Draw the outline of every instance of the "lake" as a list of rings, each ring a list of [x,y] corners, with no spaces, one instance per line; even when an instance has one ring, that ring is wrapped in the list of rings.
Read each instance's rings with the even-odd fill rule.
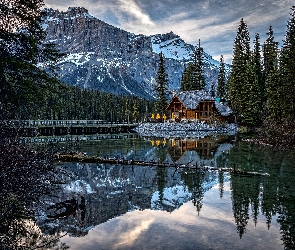
[[[294,151],[280,150],[276,148],[251,145],[233,136],[210,137],[198,139],[188,138],[184,139],[178,138],[172,139],[142,138],[135,136],[134,138],[118,139],[104,139],[97,141],[82,142],[74,146],[73,150],[89,155],[111,158],[175,163],[184,166],[188,164],[200,167],[196,169],[176,168],[163,168],[144,166],[74,163],[55,163],[55,167],[58,171],[58,180],[54,184],[50,183],[51,190],[31,204],[40,204],[34,208],[38,213],[33,220],[27,220],[24,227],[34,228],[37,240],[22,240],[37,245],[44,245],[44,249],[118,249],[271,249],[295,249],[295,156]]]

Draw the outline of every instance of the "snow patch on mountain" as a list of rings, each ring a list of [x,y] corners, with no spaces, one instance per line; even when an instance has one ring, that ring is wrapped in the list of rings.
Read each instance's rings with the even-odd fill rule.
[[[73,63],[77,66],[83,65],[84,64],[90,60],[92,55],[95,53],[93,52],[85,52],[81,53],[70,53],[59,62],[60,64],[62,63],[69,62]]]
[[[160,205],[165,205],[174,208],[178,208],[184,203],[190,200],[192,195],[192,193],[188,192],[187,188],[184,186],[180,185],[176,185],[176,186],[164,188],[163,193],[162,204],[159,204],[160,196],[160,192],[158,191],[154,192],[153,195],[151,199],[151,209],[156,210],[160,209]]]
[[[192,51],[183,40],[179,38],[175,38],[171,40],[165,41],[163,41],[159,40],[157,36],[153,36],[151,42],[152,40],[152,46],[153,52],[157,53],[158,55],[161,51],[162,52],[165,58],[169,58],[179,60],[189,60],[191,56],[192,52]]]

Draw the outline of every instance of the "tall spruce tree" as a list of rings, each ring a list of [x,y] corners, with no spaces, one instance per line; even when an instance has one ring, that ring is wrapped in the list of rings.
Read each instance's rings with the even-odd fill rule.
[[[247,67],[250,57],[250,39],[247,24],[241,19],[237,34],[234,43],[233,54],[232,67],[232,71],[229,78],[228,83],[229,88],[228,93],[230,105],[235,115],[236,115],[237,121],[240,121],[242,116],[244,106],[244,102],[247,97],[245,95],[245,87],[248,81],[247,72],[248,72]]]
[[[204,55],[203,49],[201,46],[200,40],[199,38],[199,43],[193,54],[193,68],[192,77],[191,90],[205,90],[206,86],[206,84],[204,74]]]
[[[263,46],[263,71],[265,82],[267,78],[270,71],[272,71],[277,65],[277,60],[278,42],[275,42],[273,34],[273,30],[271,25],[267,34],[268,36]]]
[[[218,77],[217,88],[217,97],[219,97],[221,101],[225,101],[227,98],[227,90],[225,74],[225,67],[223,55],[221,55],[219,69]]]
[[[290,14],[290,18],[287,25],[287,29],[285,38],[281,52],[280,63],[280,74],[281,96],[284,96],[281,100],[282,104],[282,114],[285,118],[289,118],[294,121],[295,119],[295,6],[290,7],[292,11]]]
[[[204,74],[204,62],[203,49],[200,44],[200,40],[199,39],[199,44],[197,48],[195,49],[194,50],[191,56],[191,61],[184,70],[182,77],[180,90],[184,91],[197,90],[205,90],[206,88],[206,84]]]
[[[266,111],[266,117],[272,118],[280,120],[281,118],[281,111],[280,90],[278,66],[278,43],[274,39],[272,26],[271,25],[267,34],[268,36],[263,46],[263,80],[265,87],[265,95],[263,101],[265,103]]]
[[[263,102],[265,94],[265,84],[263,80],[262,65],[261,50],[260,37],[258,33],[256,33],[255,36],[253,53],[252,53],[253,73],[256,77],[255,80],[257,83],[259,87],[259,100],[261,104],[260,105],[260,106],[262,110],[263,104]]]
[[[163,112],[168,103],[167,102],[168,81],[168,76],[165,70],[164,59],[163,53],[161,52],[160,51],[159,58],[158,71],[157,73],[155,90],[157,94],[156,107],[156,112],[160,113],[164,113]]]
[[[257,74],[257,63],[256,47],[251,54],[251,56],[246,65],[246,73],[247,81],[245,81],[243,88],[243,96],[244,94],[243,103],[243,108],[242,112],[241,121],[248,127],[252,128],[257,126],[261,124],[262,118],[261,96],[260,89],[260,85],[259,78]]]
[[[182,91],[186,91],[191,90],[191,81],[192,83],[191,79],[193,67],[193,64],[190,62],[186,67],[185,65],[184,71],[182,75],[181,84],[180,90]]]
[[[210,87],[210,96],[214,98],[216,97],[216,94],[214,81],[212,81]]]

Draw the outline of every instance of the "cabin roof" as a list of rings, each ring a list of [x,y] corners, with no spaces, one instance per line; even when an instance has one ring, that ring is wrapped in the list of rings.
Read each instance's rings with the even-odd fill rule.
[[[203,101],[211,101],[215,102],[215,105],[218,110],[219,111],[221,116],[227,116],[231,114],[232,112],[230,108],[225,104],[217,102],[215,98],[210,95],[207,91],[181,91],[176,93],[169,104],[166,109],[168,109],[171,103],[174,99],[176,97],[180,100],[187,109],[191,110],[196,109],[200,102]]]
[[[212,97],[211,97],[209,93],[205,91],[181,91],[176,94],[180,100],[185,106],[188,109],[196,109],[200,102],[206,100],[213,101],[216,99]]]

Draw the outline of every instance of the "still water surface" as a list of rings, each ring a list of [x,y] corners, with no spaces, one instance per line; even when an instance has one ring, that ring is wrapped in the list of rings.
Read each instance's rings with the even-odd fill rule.
[[[188,139],[175,139],[171,140],[134,138],[117,140],[111,139],[83,143],[74,150],[102,157],[114,157],[128,159],[177,163],[221,168],[226,171],[206,170],[194,170],[121,165],[69,163],[58,163],[57,167],[62,169],[63,185],[52,193],[43,198],[45,206],[41,209],[37,222],[40,234],[55,238],[60,237],[57,244],[64,250],[67,246],[71,249],[238,249],[295,249],[295,151],[283,151],[275,148],[256,146],[226,136],[218,138]],[[234,173],[225,169],[239,169],[252,174]]]
[[[225,171],[191,171],[143,167],[98,165],[94,164],[67,166],[72,169],[76,167],[79,173],[76,181],[72,182],[66,187],[69,192],[79,193],[86,197],[86,215],[82,223],[86,223],[79,229],[93,227],[84,236],[69,234],[60,240],[73,249],[285,249],[294,249],[295,229],[295,158],[293,152],[284,152],[274,149],[254,146],[241,142],[233,143],[232,138],[206,138],[197,140],[191,139],[160,140],[156,139],[117,140],[112,140],[83,145],[80,150],[89,154],[98,154],[104,157],[123,157],[131,159],[152,160],[164,162],[187,163],[224,168],[234,168],[262,174],[252,175],[235,174]]]

